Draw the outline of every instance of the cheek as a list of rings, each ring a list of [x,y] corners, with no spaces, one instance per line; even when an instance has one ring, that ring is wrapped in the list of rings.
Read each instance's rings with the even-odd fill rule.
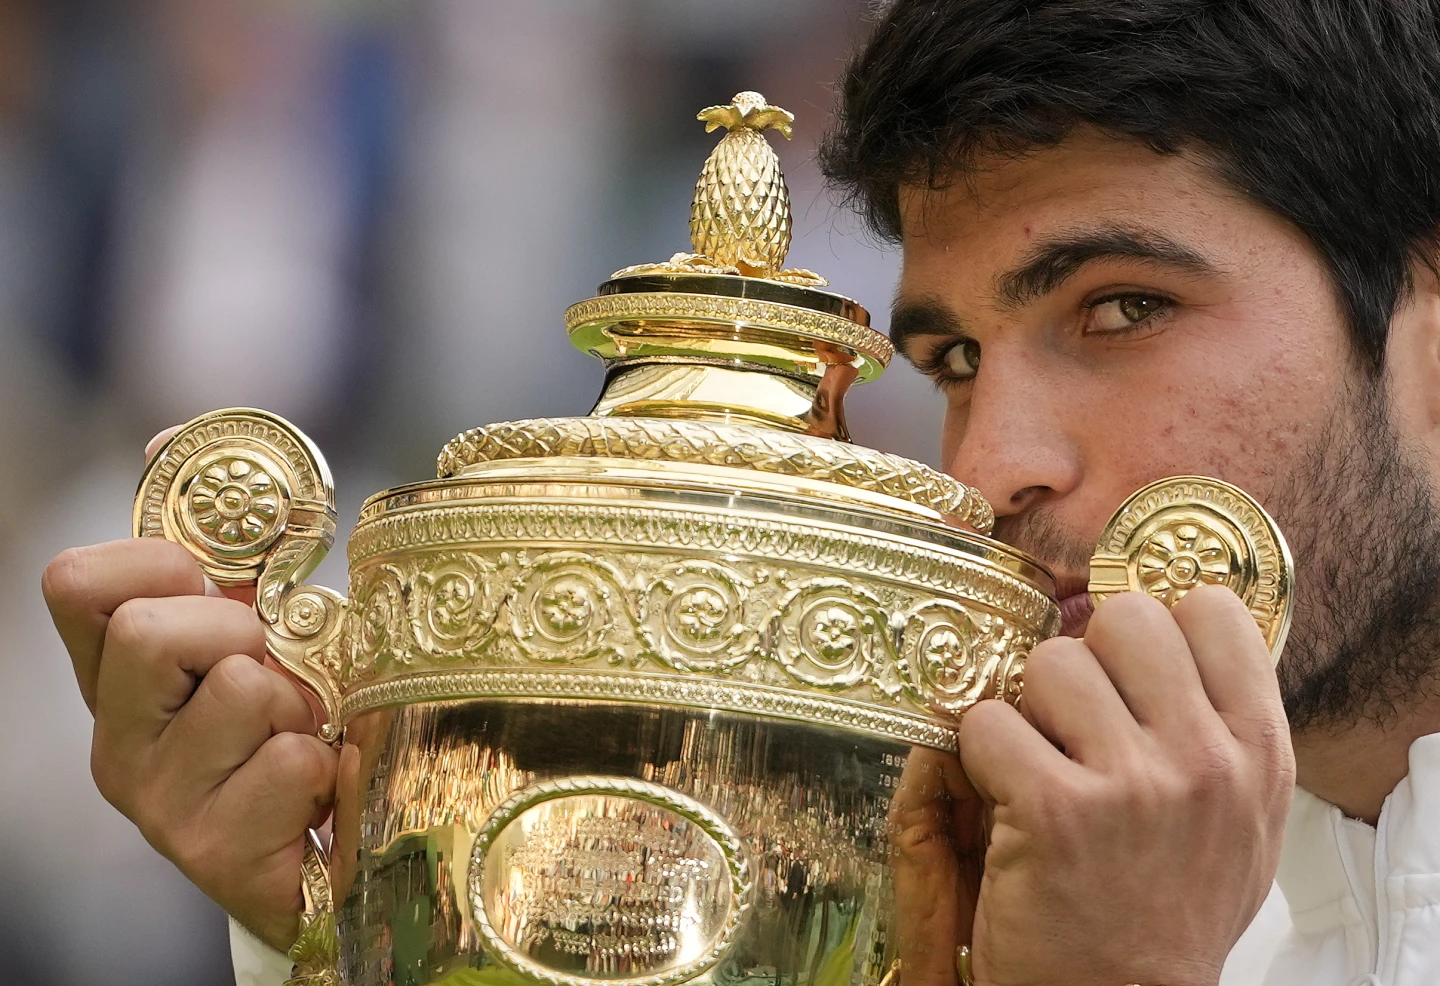
[[[1115,401],[1120,412],[1107,418],[1095,447],[1104,448],[1103,457],[1117,466],[1114,474],[1120,485],[1110,495],[1119,495],[1166,475],[1197,473],[1223,479],[1264,500],[1289,473],[1315,440],[1339,386],[1335,361],[1320,356],[1313,347],[1288,348],[1277,345],[1207,346],[1203,352],[1177,353],[1145,374],[1130,378],[1128,394]]]
[[[964,435],[966,422],[968,416],[965,406],[951,402],[946,406],[941,439],[941,465],[953,463]]]

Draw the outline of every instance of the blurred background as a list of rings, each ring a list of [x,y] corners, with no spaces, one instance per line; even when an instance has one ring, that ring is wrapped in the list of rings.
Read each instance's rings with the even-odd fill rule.
[[[343,537],[364,497],[389,485],[433,476],[435,453],[459,430],[500,419],[586,413],[601,383],[601,366],[568,348],[560,314],[617,268],[686,251],[692,184],[713,143],[694,113],[750,88],[797,114],[794,142],[778,148],[791,185],[797,228],[789,264],[814,269],[870,308],[882,330],[899,263],[825,195],[812,158],[833,106],[833,81],[867,27],[867,0],[132,0],[0,0],[0,674],[0,981],[11,986],[205,986],[231,983],[224,918],[96,794],[88,770],[90,722],[38,591],[42,566],[65,546],[125,537],[145,441],[161,428],[223,405],[259,405],[289,417],[320,442],[336,474]],[[917,376],[898,364],[887,377],[852,392],[848,416],[857,441],[934,463],[942,403]],[[316,580],[344,588],[343,551],[335,551]]]

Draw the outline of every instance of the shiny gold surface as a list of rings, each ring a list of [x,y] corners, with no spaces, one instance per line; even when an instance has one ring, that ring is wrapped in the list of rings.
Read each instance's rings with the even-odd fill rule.
[[[625,271],[565,315],[573,343],[607,361],[607,383],[591,417],[504,422],[462,433],[441,452],[436,479],[382,492],[366,501],[349,543],[349,594],[302,583],[334,538],[334,494],[322,456],[293,426],[262,410],[220,410],[181,427],[147,467],[135,504],[135,533],[180,541],[220,584],[255,584],[269,652],[315,692],[328,719],[320,735],[343,742],[330,857],[312,840],[304,867],[305,908],[291,986],[521,986],[669,986],[684,982],[793,986],[893,986],[899,962],[887,810],[907,762],[907,784],[942,792],[929,766],[956,748],[958,717],[984,698],[1017,701],[1030,648],[1059,629],[1054,579],[1035,559],[986,537],[995,515],[976,491],[921,464],[845,442],[844,391],[880,372],[894,351],[855,302],[823,290],[817,274],[783,269],[791,219],[782,175],[762,130],[790,130],[790,115],[745,92],[700,117],[729,131],[704,167],[691,216],[696,254]],[[1148,488],[1121,507],[1098,550],[1090,588],[1097,598],[1132,587],[1172,603],[1194,583],[1220,580],[1238,589],[1278,652],[1288,620],[1290,559],[1274,526],[1247,496],[1226,485],[1187,476]]]
[[[291,978],[283,986],[339,986],[340,980],[337,969],[338,957],[338,940],[327,855],[316,833],[308,832],[302,864],[302,891],[305,903],[301,931],[288,956],[295,963]]]
[[[557,986],[680,982],[877,984],[894,960],[899,929],[892,924],[887,811],[910,751],[907,745],[822,726],[660,706],[470,700],[367,712],[347,727],[337,818],[334,852],[341,943],[339,974],[351,984],[543,982]]]
[[[788,191],[777,157],[762,133],[773,127],[789,140],[794,118],[788,111],[769,104],[759,92],[747,91],[738,93],[728,105],[707,107],[696,118],[706,123],[706,133],[723,127],[728,131],[706,161],[696,185],[689,225],[694,254],[677,254],[667,263],[626,268],[615,276],[678,271],[752,276],[812,286],[825,286],[826,280],[813,272],[800,269],[781,270],[790,245],[792,223]]]
[[[475,841],[470,860],[470,913],[491,954],[514,970],[533,979],[563,986],[595,980],[621,979],[639,986],[659,986],[688,981],[714,966],[734,943],[750,911],[755,888],[745,847],[723,818],[702,804],[666,786],[632,778],[579,775],[529,785],[495,808]]]
[[[331,639],[338,628],[341,598],[329,589],[296,587],[318,564],[333,543],[336,519],[333,482],[322,455],[309,439],[281,417],[256,409],[237,408],[214,412],[191,421],[169,438],[148,463],[133,505],[133,536],[163,536],[189,549],[209,577],[221,586],[255,585],[257,610],[266,624],[268,649],[280,664],[312,688],[329,718],[321,733],[329,741],[339,736],[339,695],[329,660],[309,644],[316,636]]]
[[[1277,662],[1289,629],[1293,604],[1293,563],[1286,543],[1273,521],[1253,499],[1234,486],[1207,477],[1183,476],[1158,481],[1134,493],[1116,512],[1102,534],[1091,562],[1090,592],[1096,603],[1118,592],[1140,590],[1172,606],[1192,588],[1205,584],[1223,584],[1237,593],[1249,608]]]
[[[478,465],[517,459],[552,459],[563,456],[724,467],[799,478],[850,490],[875,492],[987,533],[993,525],[993,511],[979,493],[956,480],[916,462],[847,443],[748,426],[648,419],[562,418],[510,422],[469,430],[447,444],[440,454],[437,470],[441,478],[476,476]],[[724,482],[722,474],[706,473],[710,489]],[[533,468],[544,471],[547,463],[535,463]]]

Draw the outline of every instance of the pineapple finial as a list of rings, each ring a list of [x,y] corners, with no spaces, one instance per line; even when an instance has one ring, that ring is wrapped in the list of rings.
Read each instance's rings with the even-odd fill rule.
[[[746,91],[736,94],[729,104],[707,107],[696,116],[710,132],[723,127],[728,131],[706,160],[695,189],[690,224],[693,254],[677,254],[666,263],[641,265],[620,271],[615,276],[649,273],[735,274],[783,281],[809,286],[825,286],[826,280],[815,273],[799,269],[781,269],[791,242],[792,221],[788,191],[777,156],[762,132],[773,128],[789,139],[792,135],[793,114],[767,102],[759,92]]]
[[[792,137],[793,114],[777,106],[770,105],[759,92],[745,91],[735,95],[730,104],[707,107],[698,114],[696,119],[706,122],[706,133],[712,132],[720,126],[732,131],[748,128],[759,132],[769,128],[777,129],[787,140]]]

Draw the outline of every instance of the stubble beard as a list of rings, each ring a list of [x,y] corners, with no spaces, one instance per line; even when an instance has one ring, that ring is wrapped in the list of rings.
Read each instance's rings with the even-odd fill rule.
[[[1341,397],[1319,435],[1278,482],[1265,503],[1286,536],[1296,563],[1295,614],[1278,672],[1280,688],[1292,731],[1340,732],[1366,720],[1382,727],[1393,723],[1405,708],[1440,693],[1440,517],[1427,473],[1393,427],[1381,381],[1360,383]],[[1087,571],[1094,544],[1076,537],[1044,509],[997,520],[995,535],[1062,571]]]
[[[1433,696],[1440,681],[1440,528],[1431,481],[1416,452],[1406,447],[1391,421],[1382,381],[1360,383],[1343,398],[1289,480],[1279,485],[1269,503],[1291,546],[1297,567],[1295,618],[1277,673],[1292,732],[1337,732],[1366,721],[1383,728],[1394,723],[1407,707]]]

